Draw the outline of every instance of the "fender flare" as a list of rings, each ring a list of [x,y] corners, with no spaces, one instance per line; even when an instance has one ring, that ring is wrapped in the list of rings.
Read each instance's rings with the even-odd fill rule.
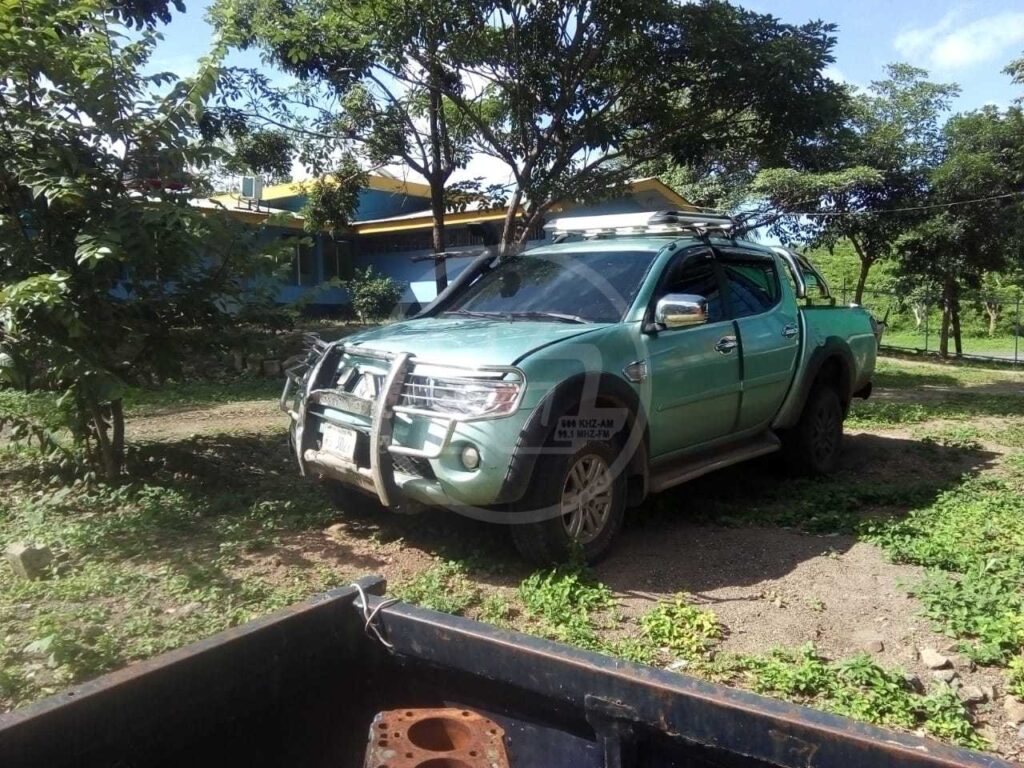
[[[525,495],[533,477],[540,451],[551,442],[560,417],[570,413],[589,397],[625,410],[627,414],[625,432],[629,441],[637,428],[642,428],[642,433],[634,445],[626,467],[627,477],[630,483],[629,503],[633,505],[640,503],[647,493],[649,432],[647,414],[636,391],[623,379],[607,373],[579,373],[560,383],[543,397],[534,409],[520,433],[510,459],[509,465],[497,502],[504,504],[516,502]],[[628,443],[622,450],[630,450]]]
[[[792,414],[785,424],[776,425],[785,428],[794,426],[799,419],[813,388],[826,364],[836,360],[839,367],[839,375],[838,382],[840,399],[843,407],[844,417],[848,410],[853,394],[855,384],[854,379],[856,368],[854,357],[846,340],[836,336],[830,336],[812,352],[803,374],[800,378],[792,405],[787,408]]]

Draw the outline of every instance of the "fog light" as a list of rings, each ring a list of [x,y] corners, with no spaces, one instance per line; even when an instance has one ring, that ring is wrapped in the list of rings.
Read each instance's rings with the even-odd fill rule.
[[[474,470],[478,468],[480,463],[480,455],[478,450],[475,446],[467,445],[461,450],[461,460],[465,468],[469,470]]]

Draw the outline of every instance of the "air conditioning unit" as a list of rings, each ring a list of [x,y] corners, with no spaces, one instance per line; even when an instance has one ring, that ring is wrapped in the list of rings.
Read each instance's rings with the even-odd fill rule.
[[[243,200],[254,201],[258,201],[262,198],[263,184],[263,178],[260,176],[243,176],[241,180],[241,187],[240,198]]]

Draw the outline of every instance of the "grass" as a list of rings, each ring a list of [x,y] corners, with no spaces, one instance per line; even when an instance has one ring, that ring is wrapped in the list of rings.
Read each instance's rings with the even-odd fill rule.
[[[357,558],[347,558],[351,572],[294,544],[338,519],[317,487],[296,481],[283,435],[211,435],[133,447],[131,485],[86,484],[60,485],[48,480],[44,457],[33,449],[0,447],[0,544],[25,539],[49,545],[58,556],[49,578],[21,583],[0,563],[0,709],[26,703],[76,682],[202,637],[350,580],[368,567]],[[847,533],[877,544],[894,560],[925,566],[929,577],[909,587],[936,628],[963,643],[963,650],[980,663],[1006,667],[1006,690],[1024,698],[1024,458],[1024,400],[1012,388],[1024,381],[1024,372],[882,359],[875,379],[884,396],[854,405],[849,427],[877,431],[871,450],[884,460],[909,452],[921,455],[931,472],[912,476],[878,471],[867,482],[859,471],[844,471],[829,479],[781,479],[775,465],[751,465],[652,499],[635,525],[686,509],[692,519],[718,525],[784,526],[817,533]],[[459,541],[440,529],[404,519],[386,528],[360,529],[368,547],[399,545],[403,531],[417,531],[417,545],[436,555],[434,561],[392,584],[391,594],[433,609],[468,616],[633,661],[677,669],[882,725],[931,733],[959,744],[984,746],[962,704],[948,688],[935,684],[924,694],[909,685],[900,669],[882,667],[866,656],[827,660],[812,645],[739,656],[721,651],[728,631],[708,607],[683,594],[655,603],[640,615],[627,615],[613,591],[580,565],[527,573],[492,540]],[[125,399],[131,416],[277,397],[277,381],[247,380],[228,385],[180,384],[159,392],[135,390]],[[16,396],[0,390],[0,405],[45,418],[53,410],[46,396]]]
[[[986,664],[1006,664],[1024,650],[1024,542],[1024,454],[1014,454],[1006,463],[1003,476],[974,478],[940,495],[933,504],[914,510],[901,520],[866,526],[865,537],[881,546],[894,560],[929,567],[929,577],[913,588],[936,628],[962,641],[962,650],[978,662]]]
[[[987,744],[974,730],[968,713],[954,692],[944,684],[927,694],[916,692],[901,669],[885,669],[863,654],[836,662],[829,661],[819,655],[812,644],[792,650],[775,649],[764,655],[739,657],[724,665],[738,682],[742,682],[757,692],[782,698],[874,724],[910,730],[920,728],[934,736],[965,746],[983,748]]]
[[[281,439],[232,437],[189,441],[187,446],[165,446],[140,453],[144,468],[135,484],[120,486],[78,484],[60,487],[33,476],[33,464],[20,465],[9,451],[0,474],[0,542],[27,540],[50,546],[57,557],[51,576],[39,581],[17,581],[5,564],[0,574],[0,708],[16,706],[127,663],[168,650],[277,609],[344,582],[340,574],[314,562],[275,568],[256,567],[255,555],[270,552],[294,532],[325,525],[335,513],[316,487],[292,482]]]
[[[467,577],[466,569],[462,564],[452,561],[443,561],[391,590],[394,596],[408,602],[418,604],[429,609],[456,615],[460,615],[479,602],[480,591]]]
[[[993,354],[1012,357],[1015,349],[1015,338],[1011,335],[989,337],[987,336],[979,337],[964,336],[962,340],[964,354],[985,355]],[[901,333],[886,333],[883,338],[883,345],[890,347],[916,349],[926,349],[924,333],[903,332]],[[927,349],[934,351],[939,349],[939,336],[937,331],[931,333],[928,339]],[[1019,351],[1024,353],[1024,343],[1018,339],[1017,343]],[[953,350],[953,341],[950,337],[950,349]]]

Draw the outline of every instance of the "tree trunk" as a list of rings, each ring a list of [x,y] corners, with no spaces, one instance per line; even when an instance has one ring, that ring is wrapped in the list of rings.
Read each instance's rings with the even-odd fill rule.
[[[445,175],[442,168],[442,152],[440,130],[440,111],[443,107],[440,90],[436,88],[430,88],[429,123],[431,166],[428,180],[430,185],[432,219],[433,223],[432,238],[436,292],[439,294],[448,286],[445,251],[445,218],[444,189]]]
[[[869,272],[874,260],[865,256],[861,256],[860,268],[858,278],[855,289],[854,303],[860,305],[863,303],[863,296]]]
[[[119,399],[105,406],[95,403],[89,403],[89,409],[91,425],[96,444],[97,453],[94,458],[103,478],[108,481],[115,481],[120,478],[124,465],[125,451],[123,402]]]
[[[954,337],[955,352],[957,356],[962,356],[962,342],[960,326],[958,286],[954,278],[948,278],[943,286],[942,305],[942,324],[940,336],[940,353],[943,358],[949,357],[949,340],[951,330]]]
[[[962,357],[963,353],[960,320],[960,309],[958,293],[954,286],[954,296],[951,311],[951,322],[955,346],[955,354],[957,358]]]
[[[926,304],[916,302],[912,304],[911,309],[915,319],[915,330],[919,330],[924,322],[925,315],[929,309]]]
[[[118,475],[124,469],[125,463],[125,447],[123,402],[120,398],[110,403],[111,423],[112,430],[111,439],[111,447],[114,460],[116,464]]]
[[[1001,312],[1001,306],[998,302],[986,301],[985,304],[985,308],[989,318],[988,336],[992,337],[995,336],[998,322]]]
[[[517,216],[522,198],[522,193],[518,186],[510,198],[504,221],[500,244],[499,254],[506,255],[517,242],[516,234]]]

